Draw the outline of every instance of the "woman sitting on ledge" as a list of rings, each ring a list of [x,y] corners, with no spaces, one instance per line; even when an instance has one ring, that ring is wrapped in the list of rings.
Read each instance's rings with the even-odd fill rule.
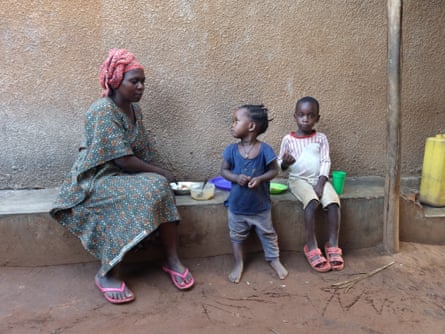
[[[51,215],[80,239],[84,248],[101,261],[101,266],[95,278],[96,285],[108,301],[116,304],[129,302],[135,299],[134,294],[119,277],[117,267],[126,253],[148,236],[158,229],[166,254],[166,263],[162,269],[170,275],[175,286],[181,290],[190,288],[195,282],[189,270],[181,262],[177,253],[177,224],[180,218],[169,183],[176,180],[173,173],[151,163],[152,150],[146,139],[141,110],[137,103],[143,96],[145,78],[143,66],[135,59],[133,54],[124,49],[112,49],[100,68],[100,83],[103,90],[102,97],[92,104],[86,114],[85,127],[85,139],[80,148],[78,157],[63,185],[51,211]]]

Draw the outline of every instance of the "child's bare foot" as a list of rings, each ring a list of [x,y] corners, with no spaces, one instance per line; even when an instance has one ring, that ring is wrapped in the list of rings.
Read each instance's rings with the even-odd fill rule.
[[[231,282],[235,283],[239,283],[243,272],[243,263],[241,260],[240,262],[236,262],[233,268],[231,273],[229,274],[228,278]]]
[[[234,283],[239,283],[243,272],[243,247],[241,242],[232,242],[232,245],[235,263],[233,268],[231,272],[228,277],[229,280]]]
[[[274,259],[276,260],[269,261],[269,262],[271,266],[275,271],[280,279],[284,279],[288,276],[288,272],[286,268],[282,265],[279,259]]]

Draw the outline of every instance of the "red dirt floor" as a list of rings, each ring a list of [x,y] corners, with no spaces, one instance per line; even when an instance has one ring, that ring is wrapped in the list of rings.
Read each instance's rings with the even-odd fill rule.
[[[286,280],[279,280],[260,253],[249,254],[241,284],[230,283],[226,278],[232,266],[232,257],[228,255],[206,258],[183,259],[184,263],[189,266],[196,279],[196,286],[188,292],[178,291],[160,268],[159,262],[125,264],[125,279],[136,295],[136,301],[125,305],[111,305],[103,298],[94,284],[93,277],[98,268],[98,262],[83,264],[45,267],[0,267],[0,333],[37,333],[58,334],[65,333],[153,333],[157,334],[184,333],[253,333],[276,334],[311,333],[365,333],[369,334],[388,333],[419,333],[432,334],[445,332],[445,246],[401,243],[400,252],[389,256],[379,247],[345,252],[346,269],[341,272],[317,273],[310,269],[302,253],[283,252],[281,258],[290,273]],[[334,288],[332,284],[349,280],[361,277],[349,290]],[[364,275],[393,262],[392,265],[368,277]]]

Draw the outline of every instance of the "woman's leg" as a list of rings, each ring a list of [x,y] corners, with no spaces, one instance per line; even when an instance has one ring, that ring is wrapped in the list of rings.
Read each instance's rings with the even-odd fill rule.
[[[159,230],[161,239],[166,255],[168,268],[173,271],[182,274],[186,271],[186,267],[181,262],[177,253],[177,222],[171,222],[167,223],[163,223],[159,226]],[[191,273],[189,272],[184,279],[178,276],[175,276],[175,280],[181,285],[183,284],[187,284],[193,280]]]
[[[99,270],[95,277],[95,281],[97,286],[102,292],[107,300],[113,303],[117,303],[128,302],[134,299],[134,294],[125,284],[119,277],[118,273],[119,265],[118,265],[104,275],[102,274],[102,270]],[[103,290],[111,289],[113,291],[105,291]],[[124,289],[121,288],[124,287]]]

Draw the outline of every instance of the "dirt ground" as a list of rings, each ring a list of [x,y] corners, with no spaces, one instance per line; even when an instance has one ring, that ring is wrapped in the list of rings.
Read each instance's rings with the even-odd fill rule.
[[[445,333],[445,246],[438,246],[402,243],[400,252],[391,256],[376,248],[345,252],[346,269],[342,272],[317,273],[310,269],[301,253],[286,252],[282,254],[282,261],[290,272],[288,278],[282,281],[275,277],[273,271],[264,260],[261,253],[249,254],[242,282],[236,285],[225,279],[232,265],[231,255],[205,258],[183,260],[190,267],[196,279],[196,285],[191,291],[183,292],[176,290],[160,267],[160,263],[133,264],[125,266],[126,280],[137,296],[136,302],[124,305],[111,305],[103,299],[93,283],[93,277],[97,269],[97,263],[47,267],[20,268],[2,267],[0,273],[0,333],[153,333],[157,334],[178,333],[256,333],[280,334],[303,333]],[[361,277],[350,289],[333,287],[333,284]],[[364,275],[395,261],[392,265],[369,277]]]

